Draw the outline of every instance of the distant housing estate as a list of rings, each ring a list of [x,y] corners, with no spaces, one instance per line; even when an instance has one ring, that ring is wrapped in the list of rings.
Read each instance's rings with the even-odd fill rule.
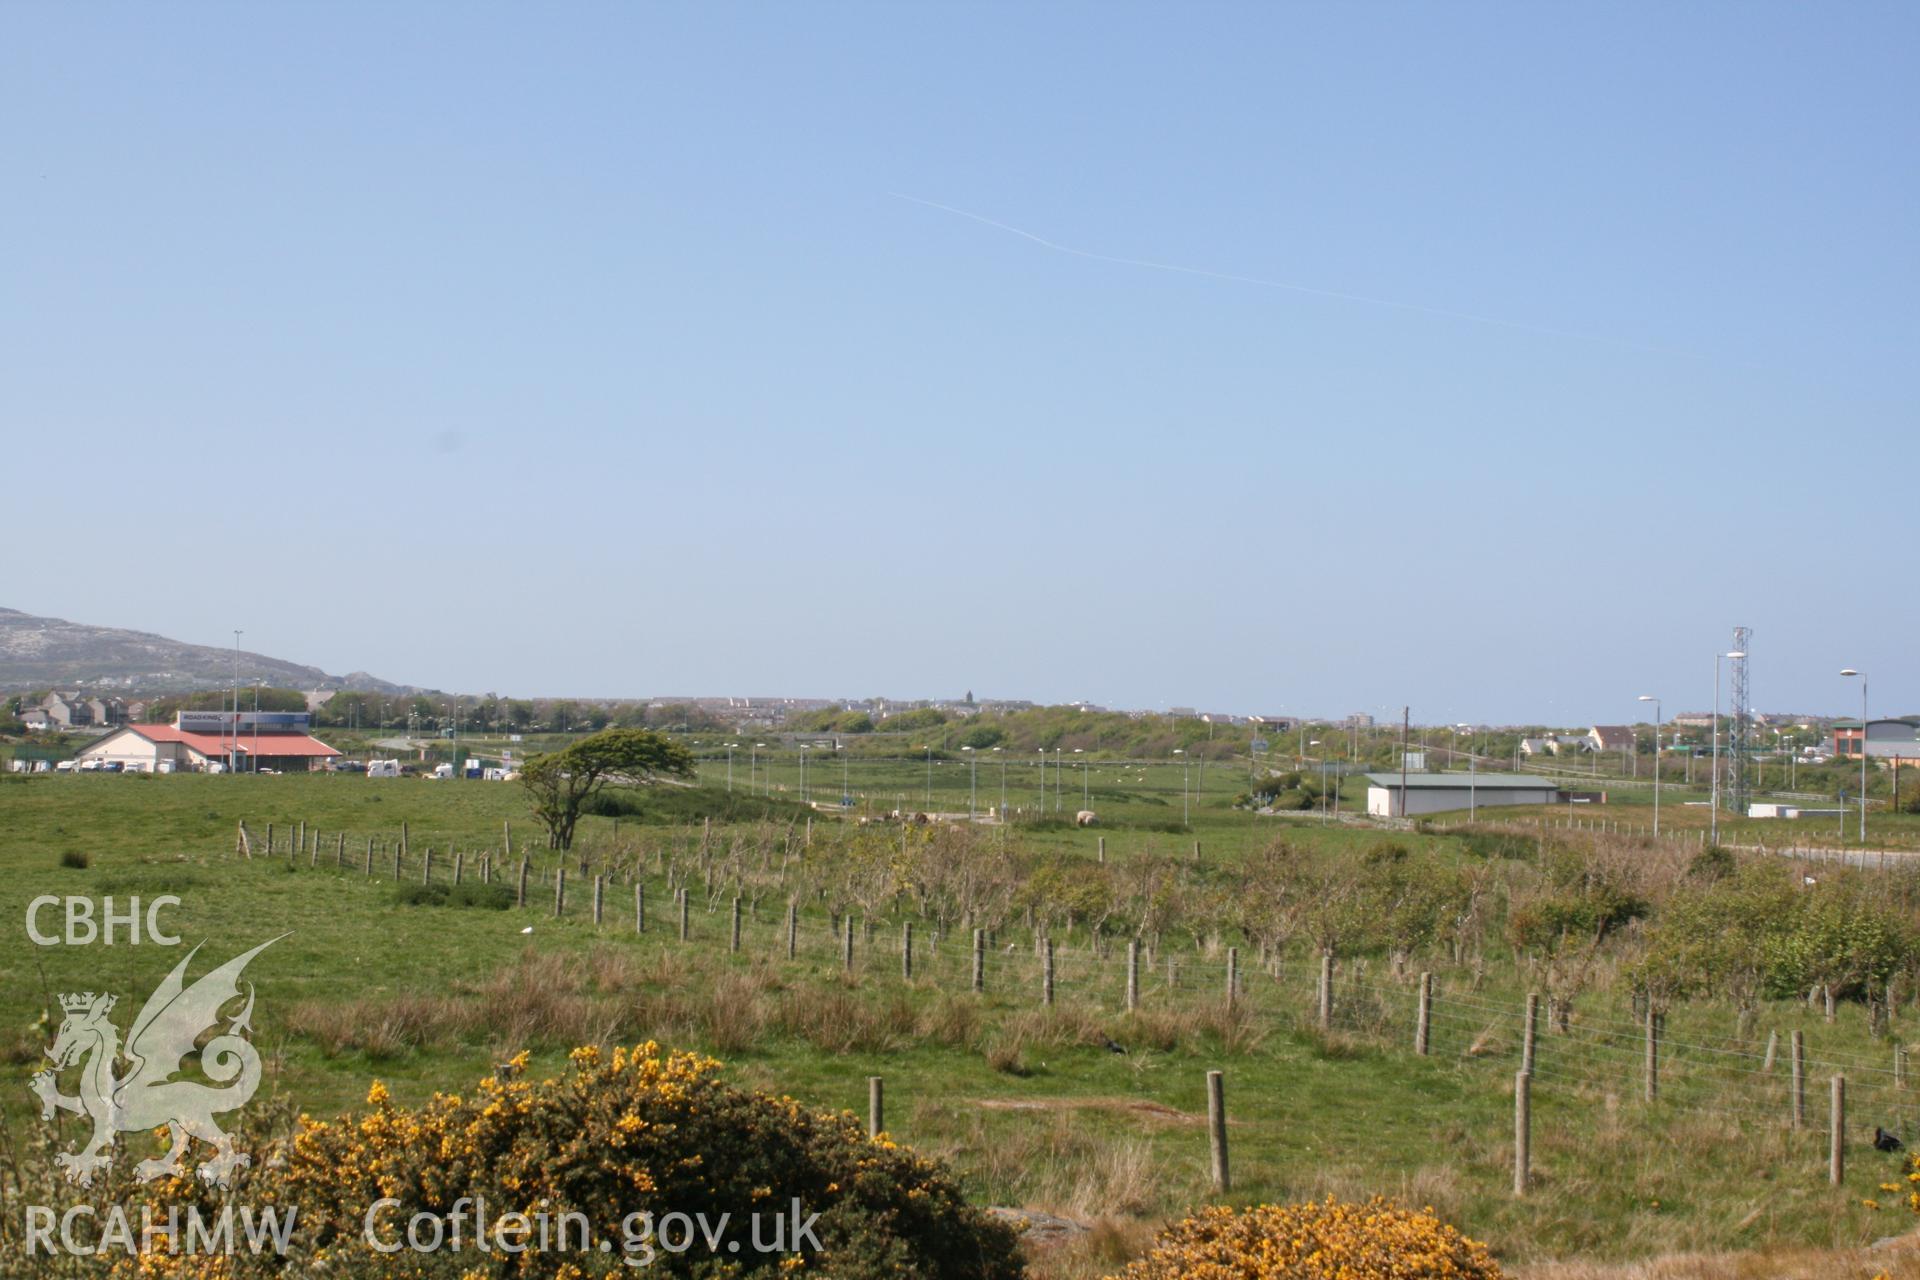
[[[104,728],[123,723],[145,712],[145,702],[128,702],[116,697],[103,698],[82,694],[53,691],[34,703],[21,707],[20,718],[29,730],[60,732],[77,729]]]

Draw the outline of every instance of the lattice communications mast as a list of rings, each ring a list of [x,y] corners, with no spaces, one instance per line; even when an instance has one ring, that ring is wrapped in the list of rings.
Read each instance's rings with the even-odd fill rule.
[[[1724,792],[1728,811],[1739,816],[1747,813],[1750,800],[1750,757],[1752,749],[1752,713],[1749,695],[1748,670],[1752,634],[1750,628],[1738,625],[1733,632],[1732,653],[1740,655],[1731,659],[1731,671],[1728,779]]]

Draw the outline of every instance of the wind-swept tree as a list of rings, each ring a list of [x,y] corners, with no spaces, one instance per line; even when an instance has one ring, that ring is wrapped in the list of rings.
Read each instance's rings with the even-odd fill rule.
[[[534,816],[547,828],[549,849],[570,849],[577,820],[586,801],[607,785],[642,785],[662,776],[692,777],[696,764],[687,748],[658,733],[641,729],[612,729],[592,735],[561,750],[533,757],[521,770],[521,781],[533,798]]]

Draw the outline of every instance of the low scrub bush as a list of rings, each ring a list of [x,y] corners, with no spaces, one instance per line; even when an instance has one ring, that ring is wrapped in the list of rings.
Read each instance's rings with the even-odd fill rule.
[[[881,1137],[870,1140],[853,1115],[811,1112],[792,1100],[728,1085],[714,1060],[645,1044],[632,1049],[580,1048],[557,1079],[534,1080],[507,1070],[483,1081],[469,1097],[439,1095],[419,1109],[401,1107],[376,1083],[362,1113],[324,1122],[303,1117],[289,1142],[256,1167],[249,1197],[299,1211],[288,1257],[237,1255],[222,1280],[323,1272],[337,1280],[435,1280],[504,1275],[562,1280],[628,1275],[646,1258],[647,1273],[675,1277],[799,1273],[838,1280],[1015,1280],[1022,1275],[1014,1232],[966,1203],[946,1169]],[[446,1223],[464,1197],[486,1205],[496,1227],[507,1212],[543,1213],[561,1239],[597,1242],[514,1254],[480,1252],[469,1216],[465,1249],[383,1254],[365,1237],[369,1206],[385,1201],[375,1229],[382,1243],[402,1239],[416,1214]],[[678,1243],[660,1226],[670,1213],[727,1225],[713,1248],[696,1232]],[[212,1276],[170,1258],[150,1257],[142,1276]],[[196,1190],[177,1178],[161,1194],[199,1196],[202,1213],[217,1213],[218,1191]],[[807,1235],[793,1232],[795,1206],[802,1222],[814,1215]],[[784,1221],[781,1250],[773,1250],[776,1216]]]
[[[464,881],[457,885],[437,882],[399,885],[395,892],[396,900],[403,905],[505,910],[514,904],[515,894],[505,884]]]
[[[1360,1205],[1329,1200],[1288,1206],[1262,1205],[1239,1211],[1223,1207],[1209,1207],[1165,1230],[1148,1256],[1127,1266],[1115,1280],[1391,1280],[1499,1280],[1503,1273],[1484,1248],[1426,1210],[1414,1212],[1378,1199]]]

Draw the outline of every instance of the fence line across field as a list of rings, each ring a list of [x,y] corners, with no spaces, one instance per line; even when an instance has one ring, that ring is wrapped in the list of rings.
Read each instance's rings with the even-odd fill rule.
[[[1531,1108],[1543,1088],[1572,1102],[1588,1092],[1615,1099],[1639,1084],[1646,1104],[1781,1128],[1818,1128],[1813,1086],[1833,1080],[1834,1109],[1915,1119],[1903,1044],[1893,1040],[1887,1064],[1806,1056],[1797,1030],[1792,1063],[1775,1038],[1766,1051],[1668,1037],[1664,1015],[1632,1022],[1570,1011],[1562,1027],[1537,997],[1531,1012],[1520,1002],[1497,1002],[1444,975],[1403,972],[1377,982],[1368,963],[1284,960],[1256,947],[1141,939],[1118,943],[1069,927],[1065,942],[1037,931],[1005,941],[983,927],[800,904],[760,884],[754,894],[729,892],[731,882],[656,850],[569,873],[562,854],[553,867],[535,866],[527,855],[444,842],[412,852],[410,834],[355,836],[351,857],[346,832],[335,832],[323,851],[322,832],[300,821],[287,828],[287,864],[400,883],[463,883],[500,884],[516,908],[589,921],[602,930],[657,934],[759,960],[788,958],[904,982],[980,992],[989,998],[1052,1007],[1063,998],[1106,1015],[1211,1009],[1280,1025],[1371,1031],[1403,1049],[1490,1067],[1519,1060],[1516,1091],[1516,1145],[1529,1141]],[[250,859],[281,856],[275,823],[258,849],[242,821],[234,854]],[[1830,1177],[1838,1178],[1844,1154],[1830,1150]],[[1516,1170],[1515,1194],[1523,1194],[1529,1179]],[[701,860],[689,836],[688,860]]]

